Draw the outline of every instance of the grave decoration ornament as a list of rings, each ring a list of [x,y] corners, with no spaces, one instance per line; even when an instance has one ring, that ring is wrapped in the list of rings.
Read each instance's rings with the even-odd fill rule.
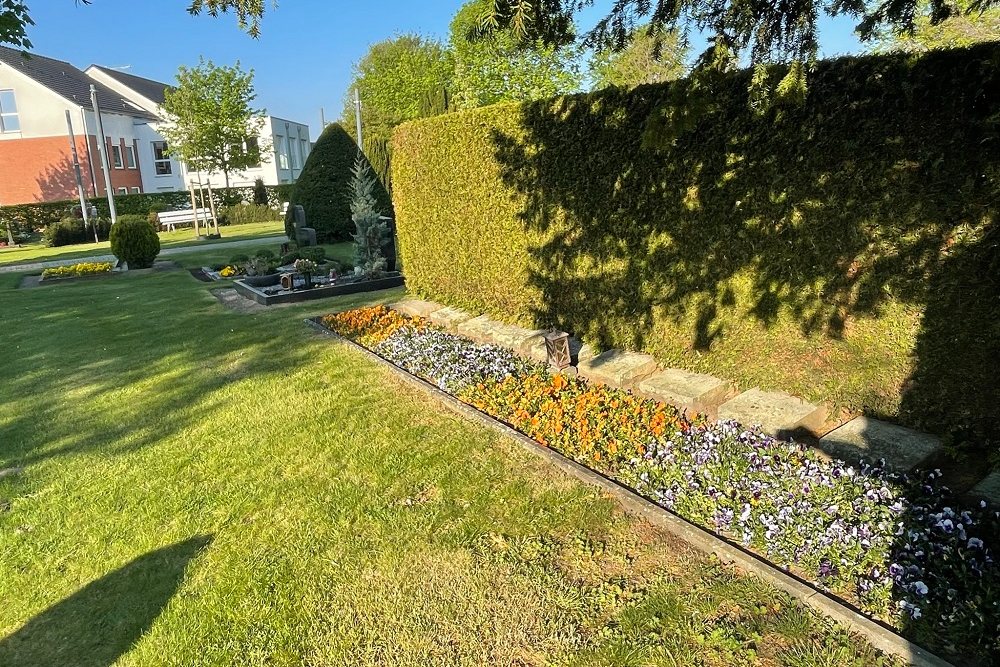
[[[552,331],[544,335],[547,357],[547,361],[550,368],[557,371],[561,371],[571,365],[571,355],[569,343],[569,334],[565,332],[556,331]]]
[[[295,261],[294,266],[295,271],[303,276],[305,284],[305,288],[312,288],[312,277],[319,267],[314,261],[307,259],[299,259]]]

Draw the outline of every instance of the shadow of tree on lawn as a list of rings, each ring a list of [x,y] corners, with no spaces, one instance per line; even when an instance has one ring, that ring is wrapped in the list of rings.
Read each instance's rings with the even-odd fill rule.
[[[82,667],[108,667],[127,652],[148,630],[183,582],[187,565],[211,544],[211,536],[200,536],[145,554],[116,570],[94,581],[67,598],[34,617],[18,630],[0,641],[0,666],[56,665]]]

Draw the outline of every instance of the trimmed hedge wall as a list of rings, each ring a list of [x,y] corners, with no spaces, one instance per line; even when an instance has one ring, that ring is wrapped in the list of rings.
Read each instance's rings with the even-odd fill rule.
[[[841,59],[817,63],[805,102],[753,111],[747,101],[748,72],[574,96],[522,105],[501,105],[408,123],[396,130],[393,147],[393,187],[402,259],[410,289],[442,301],[533,325],[559,326],[601,347],[645,349],[669,364],[733,379],[743,386],[782,389],[850,411],[891,418],[962,441],[996,446],[1000,438],[1000,268],[1000,44],[961,50]]]

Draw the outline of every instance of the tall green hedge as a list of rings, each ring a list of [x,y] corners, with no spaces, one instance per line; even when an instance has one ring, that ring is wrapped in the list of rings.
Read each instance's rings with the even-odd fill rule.
[[[292,207],[299,204],[304,207],[308,226],[316,229],[318,242],[325,243],[348,240],[355,229],[350,210],[350,194],[351,170],[358,153],[358,147],[353,138],[336,122],[325,128],[316,143],[305,164],[292,193],[291,204],[286,221],[286,232],[290,238],[294,237],[292,217]],[[387,192],[380,182],[375,196],[384,211],[391,211],[391,201]]]
[[[753,108],[747,101],[748,72],[622,90],[614,89],[522,105],[501,105],[409,123],[396,130],[393,148],[393,185],[402,260],[410,287],[426,295],[506,319],[568,330],[599,346],[648,350],[666,363],[733,379],[743,386],[783,389],[845,410],[888,417],[965,442],[996,445],[1000,438],[1000,228],[1000,44],[955,51],[842,59],[817,63],[805,101]]]

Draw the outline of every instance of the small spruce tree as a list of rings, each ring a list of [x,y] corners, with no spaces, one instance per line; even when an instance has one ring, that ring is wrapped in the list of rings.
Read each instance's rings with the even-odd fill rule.
[[[359,152],[352,169],[351,190],[351,214],[357,232],[353,235],[355,243],[355,266],[360,267],[368,279],[378,278],[386,269],[387,261],[382,249],[388,244],[390,231],[387,222],[383,218],[376,199],[376,190],[378,183],[366,158]]]

